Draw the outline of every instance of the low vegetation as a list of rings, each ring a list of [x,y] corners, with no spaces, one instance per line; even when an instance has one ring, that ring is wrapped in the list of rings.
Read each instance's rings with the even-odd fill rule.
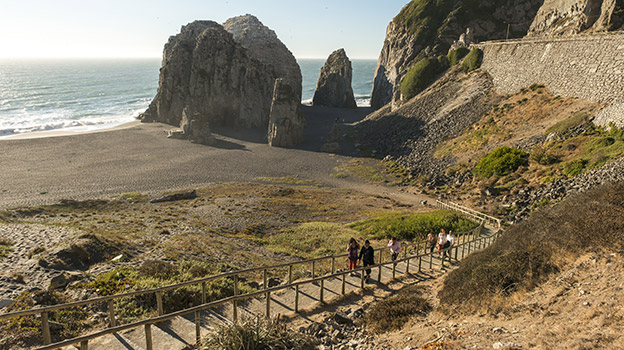
[[[518,149],[503,146],[496,149],[488,154],[480,160],[473,170],[474,174],[483,178],[488,178],[494,176],[504,176],[514,172],[521,166],[528,165],[528,155],[524,152]]]
[[[13,243],[14,242],[9,239],[5,238],[0,238],[0,259],[1,259],[7,256],[10,251],[12,251],[12,247]]]
[[[316,348],[318,341],[311,337],[289,329],[282,323],[275,321],[255,319],[257,320],[245,320],[241,322],[233,324],[222,324],[217,326],[202,342],[200,349],[205,350],[217,349],[224,350],[267,350],[271,349],[278,350],[312,350]]]
[[[483,51],[477,48],[473,48],[467,55],[464,59],[461,66],[463,71],[467,73],[480,68],[482,62],[483,56]]]
[[[436,58],[424,58],[416,63],[405,75],[402,79],[400,89],[403,100],[407,101],[422,91],[433,82],[438,75],[447,67]]]
[[[429,232],[437,233],[442,228],[453,231],[457,233],[464,232],[468,232],[479,225],[456,212],[445,210],[437,210],[429,213],[412,213],[392,211],[381,211],[373,213],[373,217],[350,224],[350,227],[360,232],[365,237],[377,239],[388,239],[393,236],[401,240],[417,240],[424,239]]]
[[[613,252],[621,252],[624,246],[624,184],[601,186],[586,193],[574,195],[554,207],[543,209],[521,223],[509,228],[498,241],[483,251],[474,253],[464,260],[459,268],[449,274],[439,295],[441,304],[450,308],[463,307],[468,310],[487,309],[496,313],[507,304],[507,298],[516,293],[522,293],[537,286],[554,272],[562,270],[568,262],[588,251],[603,254]]]
[[[410,286],[400,290],[397,294],[373,304],[366,312],[364,318],[364,323],[373,331],[379,333],[401,329],[404,324],[411,318],[418,315],[423,316],[432,308],[422,296],[423,290],[421,286]]]
[[[454,66],[460,62],[470,51],[470,50],[465,47],[458,47],[455,49],[451,50],[448,54],[448,58],[449,64],[450,66]]]

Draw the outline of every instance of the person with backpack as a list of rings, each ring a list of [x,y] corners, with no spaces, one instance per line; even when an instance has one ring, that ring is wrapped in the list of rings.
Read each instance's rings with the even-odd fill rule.
[[[370,244],[370,240],[365,240],[364,245],[361,250],[359,256],[359,258],[362,262],[364,267],[370,266],[374,265],[374,250]],[[367,283],[369,279],[371,274],[371,269],[366,269],[365,272],[365,279]]]

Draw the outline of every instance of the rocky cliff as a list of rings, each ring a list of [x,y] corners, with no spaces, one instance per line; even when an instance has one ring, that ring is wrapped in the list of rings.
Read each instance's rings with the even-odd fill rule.
[[[178,126],[183,130],[185,135],[197,134],[191,128],[199,124],[204,130],[213,125],[228,125],[246,128],[267,128],[275,79],[283,77],[292,81],[295,91],[301,92],[301,74],[298,65],[290,52],[279,40],[273,31],[263,26],[258,19],[250,15],[245,15],[228,20],[225,25],[232,33],[228,32],[222,25],[211,21],[195,21],[183,27],[178,35],[171,37],[165,46],[157,94],[147,110],[141,117],[142,121],[156,121]]]
[[[620,0],[546,0],[536,15],[528,32],[529,36],[573,35],[583,32],[596,32],[621,29],[624,24],[624,1]]]
[[[333,52],[328,58],[324,65],[321,69],[313,99],[313,104],[325,106],[345,108],[353,108],[357,107],[352,88],[352,67],[351,62],[347,56],[344,49],[340,49]]]
[[[287,79],[277,78],[275,84],[268,130],[268,145],[278,147],[289,147],[303,143],[304,139],[304,131],[305,121],[300,112],[300,89],[299,91],[289,83]]]
[[[505,38],[509,28],[509,37],[521,37],[525,35],[543,0],[494,0],[490,1],[468,0],[413,0],[405,6],[387,27],[386,38],[376,68],[371,100],[372,107],[379,108],[390,102],[396,102],[400,100],[399,86],[402,78],[414,62],[426,56],[446,54],[449,47],[470,27],[476,41]]]

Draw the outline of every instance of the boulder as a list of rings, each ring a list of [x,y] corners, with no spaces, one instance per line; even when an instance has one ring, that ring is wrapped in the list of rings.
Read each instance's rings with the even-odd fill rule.
[[[357,108],[352,87],[352,67],[351,62],[347,56],[344,49],[340,49],[333,52],[328,58],[324,65],[321,69],[313,99],[313,105],[318,105],[345,108]]]
[[[180,33],[170,38],[164,49],[162,67],[160,71],[158,92],[148,108],[139,118],[144,122],[163,122],[180,128],[185,136],[192,141],[207,144],[214,142],[209,127],[224,125],[246,128],[266,128],[268,123],[275,79],[281,77],[292,81],[293,89],[301,96],[301,72],[291,52],[281,43],[273,31],[267,28],[254,16],[246,15],[228,20],[225,24],[230,31],[214,21],[196,21],[182,27]]]
[[[268,145],[278,147],[288,147],[303,143],[304,134],[303,134],[305,122],[300,112],[301,99],[296,88],[289,84],[286,79],[279,78],[275,80],[274,92],[272,101],[268,131]]]

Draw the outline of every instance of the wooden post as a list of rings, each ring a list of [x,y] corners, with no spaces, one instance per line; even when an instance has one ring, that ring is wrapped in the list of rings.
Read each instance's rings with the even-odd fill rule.
[[[295,313],[299,312],[299,285],[296,285],[295,288]]]
[[[365,276],[364,278],[365,272],[363,269],[360,273],[361,277],[361,288],[362,292],[364,288]]]
[[[466,244],[465,242],[463,243],[462,244],[462,252],[461,256],[462,260],[463,260],[465,256],[465,252]]]
[[[331,274],[334,274],[335,272],[335,256],[332,256],[331,265]]]
[[[43,341],[44,345],[47,345],[51,343],[51,337],[48,318],[48,313],[46,312],[42,312],[41,315],[41,322]]]
[[[422,256],[419,256],[418,270],[419,274],[422,270]]]
[[[206,302],[206,296],[207,292],[206,287],[206,282],[203,282],[201,285],[201,298],[202,304],[205,304]]]
[[[316,261],[314,259],[312,262],[312,279],[316,278],[315,277],[315,267],[316,263],[315,265]]]
[[[114,302],[112,299],[108,301],[108,307],[109,319],[109,323],[110,327],[115,327],[117,324],[115,316],[114,306]]]
[[[379,264],[378,279],[378,283],[381,283],[382,267],[382,258],[383,250],[380,250],[379,260]]]
[[[196,337],[196,341],[199,345],[199,343],[201,340],[201,320],[200,313],[199,311],[195,311],[195,325]]]
[[[288,279],[288,283],[291,284],[292,282],[293,269],[293,265],[289,265]]]
[[[159,291],[154,294],[156,294],[157,304],[158,315],[160,316],[164,314],[163,308],[162,297],[162,293]]]
[[[321,303],[324,303],[324,281],[325,280],[321,279],[320,284],[320,288],[319,299]]]
[[[237,324],[238,319],[238,315],[237,300],[233,300],[232,302],[233,310],[233,322]],[[238,295],[238,275],[234,275],[233,278],[234,279],[233,284],[233,295],[236,296]]]
[[[435,253],[431,252],[430,255],[429,268],[430,270],[434,269],[432,268],[433,254]]]
[[[409,269],[410,263],[410,259],[407,259],[406,262],[406,268],[405,275],[409,275]]]
[[[455,244],[453,247],[455,252],[454,257],[457,262],[458,259],[458,248]]]
[[[294,307],[295,313],[298,313],[299,311],[299,285],[296,285],[295,288],[295,303]]]
[[[442,255],[441,264],[440,270],[443,270],[444,268],[445,253],[447,252],[447,251],[443,249],[442,251]]]
[[[266,319],[270,319],[270,292],[267,292],[266,295],[266,313],[265,315]]]
[[[268,281],[267,270],[265,269],[263,269],[263,280],[264,284],[263,285],[263,289],[268,289]]]
[[[343,273],[342,276],[342,283],[341,294],[344,295],[345,293],[345,287],[346,273]]]
[[[80,343],[80,350],[88,350],[88,340],[86,340],[81,342]]]
[[[146,345],[146,350],[153,350],[152,337],[151,330],[151,326],[150,324],[146,324],[145,327]]]
[[[395,279],[396,277],[396,269],[397,263],[393,263],[392,274],[392,278]]]

